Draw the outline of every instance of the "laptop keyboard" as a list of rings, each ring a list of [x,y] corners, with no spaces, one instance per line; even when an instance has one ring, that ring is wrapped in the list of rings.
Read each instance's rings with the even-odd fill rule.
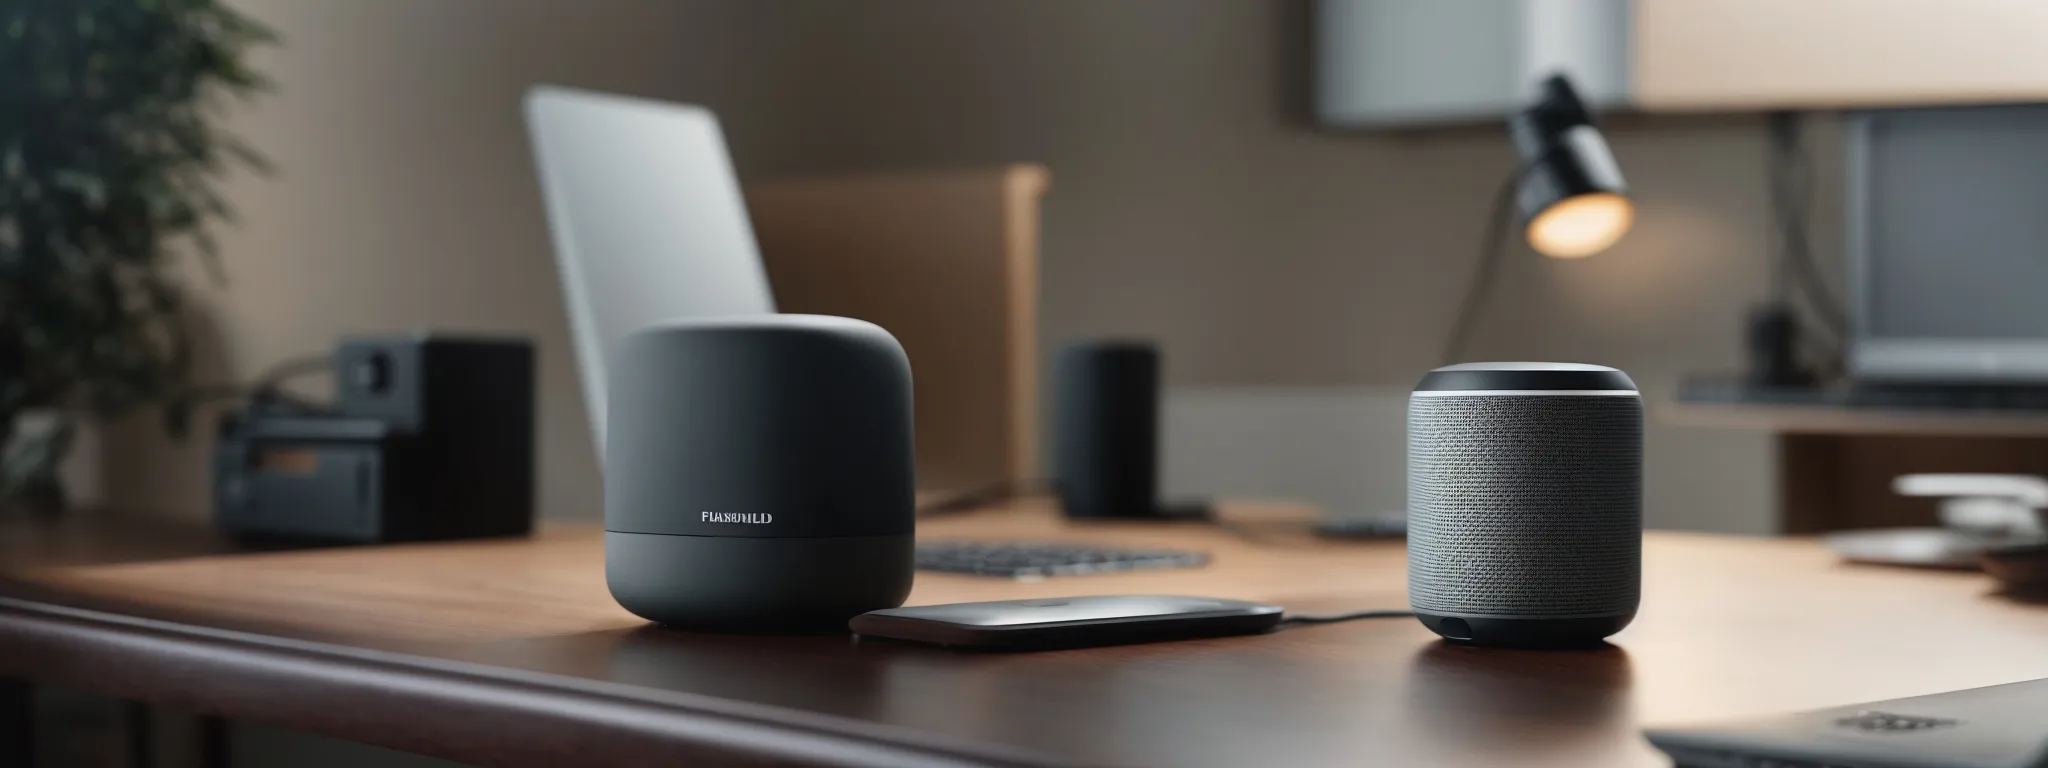
[[[1150,569],[1201,567],[1209,561],[1207,553],[1169,549],[1126,548],[1054,543],[982,542],[940,542],[919,543],[916,548],[916,567],[923,570],[1028,579]]]

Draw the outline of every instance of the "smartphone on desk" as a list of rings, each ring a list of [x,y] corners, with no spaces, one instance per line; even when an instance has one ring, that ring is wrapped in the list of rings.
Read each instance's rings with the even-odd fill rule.
[[[848,627],[861,639],[882,638],[968,649],[1021,651],[1100,646],[1258,633],[1274,629],[1282,619],[1283,607],[1217,598],[1163,595],[1108,595],[928,605],[874,611],[852,618]]]

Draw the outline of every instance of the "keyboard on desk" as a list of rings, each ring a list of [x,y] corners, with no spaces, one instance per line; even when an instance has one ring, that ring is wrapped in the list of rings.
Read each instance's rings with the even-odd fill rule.
[[[1148,569],[1201,567],[1209,561],[1207,553],[1172,549],[1132,548],[1056,543],[939,541],[920,543],[916,549],[916,568],[924,570],[1029,579]]]

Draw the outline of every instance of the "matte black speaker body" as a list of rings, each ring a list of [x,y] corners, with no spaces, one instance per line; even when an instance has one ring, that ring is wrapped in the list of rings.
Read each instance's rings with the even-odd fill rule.
[[[606,569],[609,589],[621,606],[646,619],[677,626],[748,631],[843,626],[855,614],[901,605],[912,585],[914,508],[911,371],[901,346],[875,324],[844,318],[802,314],[671,321],[636,332],[621,345],[610,373],[605,465]]]
[[[1748,384],[1766,387],[1804,387],[1813,385],[1813,377],[1802,368],[1799,359],[1799,328],[1796,314],[1788,304],[1774,302],[1754,308],[1746,320],[1746,346],[1749,357]]]
[[[1534,647],[1593,644],[1625,627],[1636,614],[1640,592],[1643,409],[1637,388],[1625,373],[1601,366],[1549,363],[1475,363],[1440,368],[1425,376],[1412,394],[1408,411],[1409,589],[1412,608],[1424,624],[1450,640],[1477,644]]]
[[[1160,356],[1155,346],[1135,342],[1088,342],[1065,346],[1055,360],[1054,485],[1067,516],[1078,518],[1148,518],[1162,515],[1158,497],[1158,455]]]
[[[522,535],[531,531],[534,508],[534,357],[532,344],[525,340],[416,333],[344,339],[335,351],[336,397],[331,412],[276,412],[257,409],[224,417],[215,453],[216,522],[231,532],[250,535],[366,543]]]
[[[534,434],[535,366],[533,343],[523,339],[414,334],[344,339],[335,353],[336,409],[342,416],[380,420],[396,432],[411,435],[411,473],[417,480],[419,513],[403,523],[413,529],[393,539],[524,535],[532,529],[536,478]]]

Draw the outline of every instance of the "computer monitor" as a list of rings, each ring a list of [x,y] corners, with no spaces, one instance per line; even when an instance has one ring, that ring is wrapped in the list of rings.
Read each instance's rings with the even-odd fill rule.
[[[2003,106],[1870,111],[1851,115],[1847,122],[1847,251],[1849,256],[1853,338],[1848,350],[1848,369],[1857,380],[1991,384],[2048,383],[2048,105]]]
[[[742,195],[715,116],[708,109],[552,86],[537,86],[527,93],[525,108],[598,457],[604,456],[607,379],[610,357],[628,333],[672,318],[773,313],[775,308]]]

